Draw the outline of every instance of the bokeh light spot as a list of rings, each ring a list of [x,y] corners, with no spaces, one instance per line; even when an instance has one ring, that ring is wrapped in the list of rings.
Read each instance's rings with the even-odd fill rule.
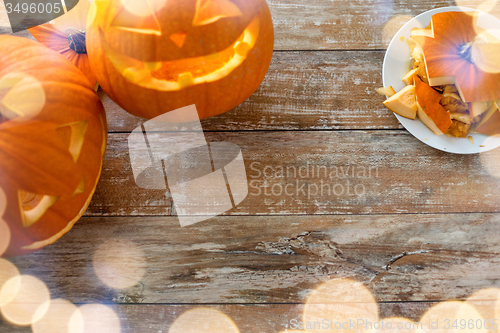
[[[468,303],[456,301],[448,301],[446,302],[439,303],[428,310],[419,321],[422,323],[423,327],[421,331],[423,333],[431,333],[466,332],[485,333],[489,331],[484,328],[484,320],[476,309]],[[482,322],[482,325],[477,324]]]
[[[498,1],[499,0],[487,0],[480,2],[482,1],[472,0],[455,0],[455,2],[457,6],[466,7],[473,9],[480,10],[488,13],[492,11],[495,7]]]
[[[0,78],[0,114],[9,119],[13,120],[24,120],[32,118],[38,115],[45,105],[45,92],[40,82],[32,76],[19,72],[11,72]]]
[[[196,308],[187,311],[177,318],[171,326],[168,332],[171,333],[240,333],[235,323],[225,314],[217,310],[208,308]]]
[[[484,322],[483,325],[487,323],[500,322],[500,289],[496,288],[488,288],[477,291],[473,294],[467,299],[465,303],[469,304],[477,310],[482,317]],[[500,330],[496,329],[493,329],[488,332],[500,332]]]
[[[385,49],[388,47],[394,35],[398,32],[401,27],[413,18],[413,17],[406,15],[398,15],[391,18],[384,26],[382,32],[382,45]],[[401,43],[405,43],[404,41],[400,41]],[[410,36],[404,36],[407,38]]]
[[[51,301],[50,301],[48,309],[45,315],[38,321],[32,324],[32,329],[33,333],[68,333],[70,320],[72,316],[79,308],[70,302],[63,299],[56,299]]]
[[[500,178],[500,149],[494,149],[489,151],[480,153],[479,157],[482,165],[485,170],[493,177]],[[494,138],[498,141],[498,137],[494,136],[490,136],[484,141],[483,145],[488,146],[488,141]]]
[[[144,276],[146,269],[146,260],[144,254],[138,246],[132,242],[124,239],[110,239],[99,246],[94,255],[93,260],[94,271],[101,281],[110,287],[117,289],[123,289],[131,287],[137,284]]]
[[[19,290],[20,286],[20,279],[13,279],[14,285],[12,281],[9,288],[3,288],[7,281],[11,280],[12,278],[20,276],[20,273],[17,267],[9,261],[5,259],[0,259],[0,307],[6,304],[14,299]]]
[[[97,15],[97,2],[95,1],[93,1],[90,6],[87,18],[86,26],[87,30],[89,27],[94,21]]]
[[[19,325],[29,325],[41,319],[45,314],[48,309],[50,300],[50,293],[45,283],[35,277],[28,275],[20,275],[10,279],[4,284],[0,293],[2,295],[15,294],[13,298],[8,302],[0,307],[0,311],[6,320],[14,324]]]
[[[474,40],[471,49],[471,56],[473,63],[477,66],[483,71],[487,73],[500,73],[500,40],[497,38],[500,38],[500,30],[487,30],[479,33]],[[499,23],[500,26],[500,20]]]
[[[120,320],[115,312],[110,308],[104,305],[98,304],[87,304],[78,308],[73,314],[70,319],[69,329],[69,333],[94,333],[98,332],[109,333],[121,333],[121,325]]]
[[[303,322],[311,328],[305,327],[309,332],[338,332],[340,328],[344,332],[359,332],[366,331],[366,324],[378,322],[378,307],[376,301],[370,291],[360,283],[349,279],[336,279],[327,282],[319,286],[307,299],[303,315]],[[329,320],[332,324],[327,329],[323,328],[318,324],[324,320]],[[364,323],[359,322],[355,328],[351,329],[349,323],[360,319],[364,320]]]

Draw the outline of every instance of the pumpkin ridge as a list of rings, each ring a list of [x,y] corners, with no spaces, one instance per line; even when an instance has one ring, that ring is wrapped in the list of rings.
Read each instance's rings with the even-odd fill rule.
[[[0,139],[0,146],[4,147],[0,153],[3,157],[0,166],[3,171],[7,170],[7,174],[12,174],[19,170],[21,165],[25,166],[23,169],[34,179],[42,177],[46,181],[53,184],[59,184],[57,188],[59,192],[66,187],[66,195],[70,195],[73,189],[66,178],[63,182],[58,175],[52,175],[52,170],[48,171],[40,170],[40,172],[35,172],[35,169],[40,168],[40,164],[31,166],[33,161],[23,157],[19,151],[19,146],[9,151],[5,149],[7,145],[5,141]],[[52,150],[51,155],[68,155],[69,158],[65,158],[66,162],[69,163],[70,156],[66,149],[60,147],[56,148],[51,146]],[[34,193],[39,192],[43,192],[38,189],[30,188],[29,191]],[[31,185],[23,184],[24,185],[18,184],[19,187],[26,189]],[[7,167],[12,164],[16,165],[15,169]],[[45,194],[52,195],[57,194],[53,192]]]
[[[24,112],[22,108],[13,112],[18,114],[17,120],[6,120],[0,124],[0,172],[8,176],[0,178],[0,185],[7,196],[8,208],[3,218],[12,232],[10,244],[4,256],[25,254],[35,250],[34,243],[42,247],[59,238],[68,231],[84,212],[93,194],[101,172],[103,151],[106,139],[106,121],[102,104],[84,75],[65,57],[39,43],[25,38],[10,36],[0,36],[0,81],[8,74],[15,76],[5,79],[22,78],[15,84],[5,81],[8,89],[16,89],[15,93],[31,90],[31,80],[23,81],[25,75],[39,83],[44,93],[43,106],[38,114],[27,113],[33,118],[20,118]],[[33,212],[29,220],[23,220],[19,191],[23,191],[42,196],[58,197],[57,202],[46,201],[37,214]],[[62,133],[56,129],[69,123],[86,121],[86,130],[73,135],[73,143],[68,139],[67,132]],[[15,100],[10,97],[6,104],[12,107]],[[80,158],[76,162],[71,152],[78,154]],[[82,176],[85,180],[85,188],[81,187]],[[25,204],[24,209],[29,211],[31,206]],[[84,193],[73,196],[77,190]],[[22,87],[24,81],[27,85]]]
[[[486,31],[476,25],[478,15],[477,12],[445,12],[432,15],[432,31],[434,37],[416,36],[411,37],[423,51],[425,66],[430,85],[456,84],[462,99],[466,102],[483,101],[492,101],[500,99],[500,73],[491,73],[483,71],[472,59],[467,59],[466,54],[459,52],[469,43],[473,43],[477,34]],[[454,82],[449,81],[453,77]]]

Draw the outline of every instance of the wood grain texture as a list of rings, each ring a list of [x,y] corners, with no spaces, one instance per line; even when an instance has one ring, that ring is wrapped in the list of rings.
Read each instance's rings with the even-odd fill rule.
[[[286,131],[282,132],[219,132],[205,133],[209,142],[225,141],[234,143],[241,147],[245,163],[250,194],[239,206],[226,213],[230,215],[329,214],[437,213],[456,212],[498,212],[500,208],[500,180],[491,174],[499,175],[500,156],[498,150],[472,155],[460,155],[441,152],[425,145],[404,131],[342,131],[338,132],[316,131]],[[139,188],[134,181],[128,148],[128,134],[111,134],[109,138],[101,179],[87,215],[171,215],[172,199],[161,190],[147,190]],[[200,183],[199,191],[209,191]],[[142,155],[149,156],[145,150]],[[164,147],[168,147],[169,143],[165,142]]]
[[[268,0],[273,18],[275,29],[275,49],[280,50],[352,49],[385,49],[393,36],[401,26],[415,16],[424,12],[435,8],[459,5],[477,9],[485,1],[477,0],[462,0],[416,1],[404,0],[397,1],[379,0],[354,0],[350,1],[336,0]],[[490,12],[500,18],[500,6],[496,5]]]
[[[121,322],[122,333],[157,333],[162,332],[166,333],[177,318],[187,311],[198,308],[217,310],[229,317],[239,329],[240,332],[251,333],[285,332],[288,325],[288,332],[303,332],[291,330],[292,325],[296,325],[294,320],[301,323],[304,306],[291,304],[283,305],[276,304],[268,305],[208,305],[204,306],[184,305],[131,304],[111,307],[118,315]],[[429,308],[436,303],[428,302],[410,303],[403,302],[399,303],[385,303],[379,304],[379,318],[399,317],[408,318],[416,322],[425,312]],[[31,327],[17,327],[0,320],[0,333],[32,333]]]
[[[268,332],[285,333],[302,332],[291,330],[294,324],[302,321],[303,305],[284,305],[274,304],[272,305],[232,305],[208,306],[208,308],[220,311],[232,319],[241,332],[257,333]],[[193,306],[178,305],[174,306],[155,305],[151,305],[139,306],[119,307],[118,312],[124,317],[124,321],[131,332],[167,332],[173,322],[183,313],[197,307]],[[426,301],[425,303],[387,303],[379,304],[379,318],[397,317],[414,318],[415,322],[429,308],[435,303]]]
[[[236,208],[221,216],[181,229],[172,209],[173,200],[161,190],[145,190],[135,186],[127,144],[128,133],[145,122],[126,113],[101,92],[111,132],[100,183],[87,213],[68,234],[54,244],[30,255],[11,259],[23,273],[37,276],[47,284],[53,298],[61,297],[78,304],[96,302],[108,303],[119,314],[124,332],[166,332],[180,314],[193,307],[210,306],[228,314],[243,332],[281,332],[292,318],[299,318],[308,295],[324,281],[348,277],[364,284],[373,294],[378,303],[381,318],[399,316],[416,320],[437,301],[466,298],[481,289],[499,287],[500,263],[498,237],[500,230],[500,179],[500,154],[494,151],[478,155],[452,155],[432,149],[405,132],[392,113],[382,106],[383,97],[373,91],[382,84],[381,71],[385,48],[397,29],[412,17],[429,9],[458,4],[476,8],[483,0],[398,1],[376,0],[269,0],[275,27],[275,51],[269,72],[258,91],[246,102],[225,114],[202,122],[208,140],[233,142],[241,147],[251,188],[249,196]],[[115,289],[104,284],[96,275],[93,265],[95,252],[105,244],[113,244],[118,240],[128,240],[140,253],[127,259],[145,264],[146,271],[139,283],[129,288]],[[308,195],[299,188],[323,184],[345,190],[343,194],[329,193]],[[316,170],[316,174],[279,176],[279,167],[301,170],[309,166]],[[0,333],[31,332],[31,328],[16,328],[0,319]],[[9,33],[8,22],[0,0],[0,33]],[[274,193],[290,184],[293,194]],[[355,185],[363,185],[363,194],[352,193]],[[497,4],[492,13],[499,16],[500,8]],[[25,30],[17,35],[30,36]],[[329,175],[321,173],[325,166]]]
[[[402,128],[392,112],[382,105],[384,97],[377,94],[374,89],[382,86],[381,73],[384,51],[335,51],[337,52],[326,51],[322,52],[275,52],[267,76],[257,91],[245,102],[236,108],[222,115],[203,120],[202,124],[205,131],[289,130],[364,129],[397,129]],[[143,119],[128,114],[111,100],[104,92],[100,91],[100,95],[106,110],[110,132],[130,132],[143,123]]]
[[[365,283],[378,302],[438,301],[467,298],[478,290],[491,287],[499,287],[500,260],[497,236],[500,231],[500,214],[412,214],[408,215],[302,216],[235,216],[217,217],[189,227],[180,227],[176,217],[87,217],[78,222],[72,230],[56,243],[30,255],[10,259],[23,273],[35,275],[47,284],[54,298],[63,297],[75,303],[265,303],[304,303],[311,291],[325,281],[340,278],[346,278]],[[96,275],[94,255],[98,249],[106,249],[111,252],[123,240],[130,242],[129,248],[137,248],[136,255],[116,256],[113,262],[120,265],[131,259],[146,266],[146,271],[139,283],[123,290],[113,289],[102,282]],[[133,276],[133,270],[115,273],[124,278]]]
[[[414,2],[409,0],[403,0],[395,2],[384,0],[355,0],[351,1],[337,0],[268,0],[275,29],[275,49],[279,50],[360,49],[385,49],[395,32],[405,23],[413,17],[428,10],[440,7],[460,5],[477,8],[485,1],[479,0],[447,0]],[[4,7],[0,4],[0,33],[10,33],[10,27]],[[500,9],[498,5],[491,11],[493,15],[500,16]]]

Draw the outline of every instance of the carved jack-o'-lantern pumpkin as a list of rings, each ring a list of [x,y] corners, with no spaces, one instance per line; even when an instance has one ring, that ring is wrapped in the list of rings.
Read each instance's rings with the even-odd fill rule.
[[[95,190],[101,171],[102,161],[106,146],[107,129],[103,106],[86,77],[64,57],[36,42],[24,38],[9,36],[0,36],[0,193],[0,206],[6,207],[0,217],[8,227],[10,236],[7,250],[3,255],[10,256],[32,252],[54,242],[68,231],[85,211]]]
[[[91,64],[104,91],[123,108],[134,115],[149,118],[195,103],[201,119],[223,113],[243,102],[258,88],[266,73],[272,57],[274,37],[271,16],[265,0],[95,0],[90,12],[87,33],[87,49]]]

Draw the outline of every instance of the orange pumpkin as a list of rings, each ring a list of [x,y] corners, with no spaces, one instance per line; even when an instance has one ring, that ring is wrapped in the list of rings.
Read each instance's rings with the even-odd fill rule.
[[[432,37],[426,36],[412,36],[412,39],[422,48],[429,82],[431,86],[450,84],[455,84],[464,102],[487,101],[494,101],[500,99],[500,42],[486,31],[476,25],[478,12],[444,12],[432,15]]]
[[[491,136],[495,135],[496,136],[500,134],[500,111],[498,107],[497,103],[494,103],[488,112],[484,116],[480,123],[479,123],[475,129],[476,132]]]
[[[0,218],[8,227],[10,237],[5,256],[27,254],[54,242],[67,232],[82,215],[89,204],[99,178],[106,145],[107,129],[103,106],[86,77],[69,61],[59,54],[32,40],[10,36],[0,36],[0,173],[0,207],[6,207]]]
[[[271,16],[265,0],[118,0],[98,1],[93,2],[89,17],[89,26],[86,30],[88,55],[93,69],[103,90],[118,104],[127,111],[137,116],[149,118],[192,104],[196,105],[200,118],[205,118],[223,113],[235,107],[244,101],[258,88],[266,73],[272,57],[274,37]]]
[[[437,135],[445,134],[452,124],[450,113],[446,110],[443,107],[439,102],[441,99],[441,94],[439,93],[424,82],[416,74],[414,78],[417,109],[417,114],[421,121]]]

